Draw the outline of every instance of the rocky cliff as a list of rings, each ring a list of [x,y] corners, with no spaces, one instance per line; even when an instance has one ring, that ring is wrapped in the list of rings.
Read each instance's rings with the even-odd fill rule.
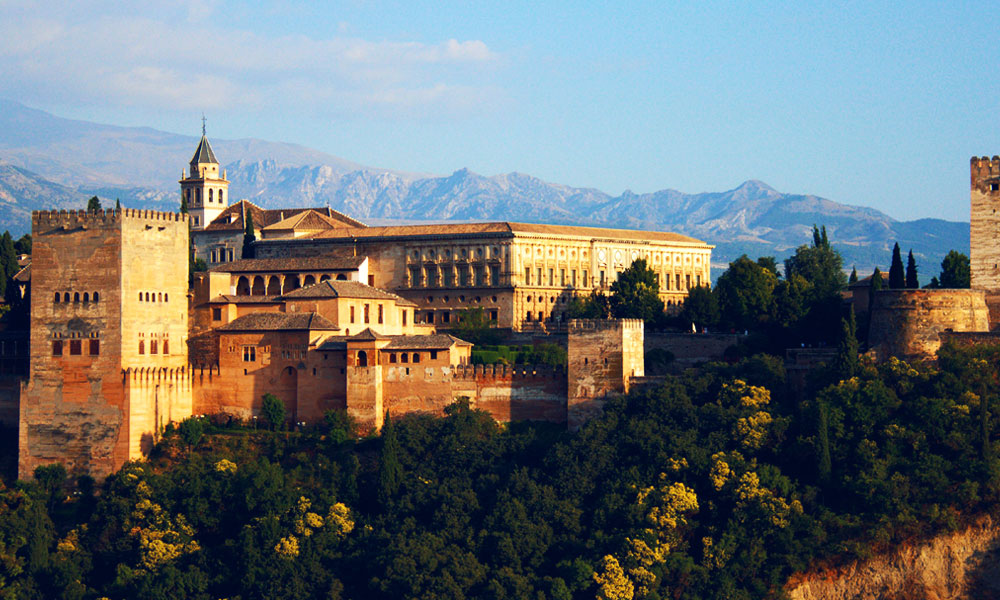
[[[1000,523],[986,515],[960,531],[944,533],[919,543],[907,544],[891,552],[836,568],[817,570],[793,576],[785,587],[791,600],[952,600],[965,599],[988,600],[1000,597]]]

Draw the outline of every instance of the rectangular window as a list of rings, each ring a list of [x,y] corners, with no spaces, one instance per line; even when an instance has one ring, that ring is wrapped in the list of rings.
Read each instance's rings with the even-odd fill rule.
[[[78,339],[70,340],[70,355],[82,355],[82,341]]]
[[[221,308],[215,307],[216,308],[212,308],[212,317],[213,321],[220,321],[222,317],[222,313]]]
[[[430,351],[430,359],[432,360],[436,360],[437,358],[437,351]]]
[[[52,345],[52,356],[63,356],[63,342],[60,340],[53,340]]]
[[[255,362],[256,358],[256,346],[243,346],[243,362]]]
[[[498,311],[496,310],[491,310],[490,313],[490,319],[495,322],[498,320]]]
[[[491,265],[489,268],[490,276],[490,280],[489,285],[496,286],[500,285],[500,269],[498,265]]]
[[[397,362],[397,357],[396,353],[390,353],[389,356],[389,363],[393,364]]]
[[[577,270],[572,268],[571,273],[571,287],[577,287]]]
[[[158,352],[158,344],[157,340],[151,340],[150,347],[150,354],[157,354]]]
[[[560,286],[565,288],[566,284],[566,270],[562,267],[559,272],[560,282]]]
[[[419,267],[410,267],[410,287],[421,287],[421,271]]]
[[[532,312],[530,311],[529,310],[526,314],[526,320],[527,322],[531,322],[532,320]]]
[[[375,285],[375,275],[373,274],[369,274],[368,277],[368,285],[374,287]]]
[[[603,286],[602,287],[606,285],[606,275],[604,270],[600,270],[602,271],[599,271],[599,276],[600,286]]]
[[[440,321],[443,323],[449,323],[450,321],[450,312],[446,311],[440,313]]]
[[[549,267],[548,272],[548,282],[549,286],[553,286],[554,284],[554,269]]]
[[[92,356],[98,356],[100,353],[100,341],[97,339],[91,339],[89,342],[89,354]]]
[[[350,323],[355,323],[355,308],[352,304],[349,309],[349,313]]]
[[[427,287],[433,287],[437,286],[437,267],[433,265],[425,266],[425,281]]]
[[[588,283],[588,272],[587,270],[583,270],[582,275],[582,287],[587,287]]]
[[[402,310],[402,325],[405,326],[407,325],[407,312],[404,308],[404,310]]]
[[[700,287],[701,285],[701,275],[696,275],[696,286]]]
[[[464,287],[469,286],[469,267],[466,265],[461,265],[458,267],[459,281],[459,286]]]
[[[384,316],[384,309],[382,304],[378,304],[378,313],[377,320],[378,324],[383,324]]]
[[[543,283],[542,268],[540,267],[536,269],[536,285],[540,285],[539,286],[543,285]]]
[[[166,355],[169,354],[169,340],[166,339],[163,341],[162,354]]]
[[[681,288],[681,275],[679,274],[675,274],[675,290],[680,290]]]
[[[234,260],[234,250],[232,249],[228,249],[228,262],[233,262]]]
[[[370,305],[366,303],[365,305],[364,303],[364,323],[366,324],[370,323]]]
[[[454,271],[453,267],[449,265],[442,266],[442,285],[445,287],[452,287],[454,284]]]
[[[485,269],[481,266],[475,266],[474,269],[475,286],[482,287],[486,285],[485,278]]]
[[[689,289],[691,286],[691,278],[690,274],[686,274],[688,275],[685,275],[685,289]]]
[[[525,271],[524,284],[526,285],[530,285],[531,283],[531,268],[526,266]]]
[[[663,274],[663,278],[665,282],[665,289],[667,290],[671,290],[671,278],[669,273]]]

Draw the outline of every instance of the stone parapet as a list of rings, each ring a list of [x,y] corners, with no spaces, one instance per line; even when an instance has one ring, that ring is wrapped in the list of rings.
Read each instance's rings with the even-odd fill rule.
[[[869,345],[879,360],[886,360],[893,356],[906,359],[929,359],[934,357],[941,344],[941,333],[949,331],[958,332],[987,332],[989,327],[988,312],[984,290],[964,289],[907,289],[903,290],[886,290],[877,292],[874,300],[869,333]]]

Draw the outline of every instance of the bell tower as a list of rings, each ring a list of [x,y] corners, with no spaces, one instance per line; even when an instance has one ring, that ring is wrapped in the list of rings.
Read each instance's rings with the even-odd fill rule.
[[[179,182],[181,186],[182,203],[186,204],[190,217],[191,229],[195,231],[202,230],[228,206],[228,182],[225,172],[219,173],[219,165],[206,135],[205,119],[203,115],[202,137],[189,165],[190,169],[186,176],[182,171],[182,178]]]

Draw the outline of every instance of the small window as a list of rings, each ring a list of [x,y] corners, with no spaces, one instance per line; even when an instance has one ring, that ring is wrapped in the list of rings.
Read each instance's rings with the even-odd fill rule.
[[[405,309],[401,311],[402,313],[402,325],[405,326],[407,325],[407,312]]]
[[[368,285],[374,287],[375,285],[375,275],[373,274],[369,274],[368,277]]]
[[[75,292],[73,296],[73,301],[74,303],[78,303],[80,300],[80,296],[79,292]]]
[[[390,353],[389,356],[389,363],[394,364],[397,362],[397,357],[396,353]]]
[[[169,354],[169,341],[167,340],[163,340],[162,354],[166,355]]]
[[[150,347],[150,354],[157,354],[158,352],[158,344],[157,340],[151,340]]]
[[[158,294],[158,301],[161,302],[163,301],[163,296],[162,292]]]
[[[145,353],[145,348],[144,341],[140,339],[138,349],[138,354],[140,355],[144,355]]]
[[[430,350],[430,359],[432,360],[436,360],[437,358],[437,352],[436,350],[432,350],[431,352]]]
[[[365,303],[364,308],[364,323],[366,324],[370,323],[370,305]]]
[[[52,345],[52,356],[63,356],[63,342],[60,340],[53,340]]]
[[[146,292],[145,295],[145,300],[146,302],[150,302],[151,301],[151,297],[149,292]]]
[[[213,321],[220,321],[222,318],[222,312],[220,307],[213,307],[212,310],[212,317]]]
[[[990,185],[990,190],[992,191],[996,191],[1000,190],[1000,183],[996,182],[992,182]]]
[[[82,355],[82,340],[78,339],[70,340],[70,355]]]
[[[65,303],[69,303],[70,301],[70,296],[69,292],[65,292],[63,296],[63,300]]]
[[[420,361],[420,353],[413,353],[413,358],[412,362],[415,363],[419,363]]]
[[[84,303],[89,303],[89,293],[85,292],[83,293],[83,297],[82,299]]]
[[[141,292],[140,291],[138,295],[138,299],[141,303],[143,300],[143,293]]]
[[[256,358],[256,350],[255,346],[243,346],[243,362],[255,362]]]
[[[406,352],[402,353],[401,354],[400,358],[402,363],[408,363],[409,361],[409,356]]]
[[[96,356],[100,355],[100,341],[97,339],[90,339],[89,342],[89,354],[92,356]]]
[[[94,303],[97,303],[99,300],[99,293],[95,291],[93,294],[92,299]]]
[[[383,319],[384,309],[382,304],[378,304],[378,324],[383,324]]]
[[[355,323],[355,308],[354,306],[350,306],[350,323]]]
[[[60,301],[60,295],[57,291],[54,296],[54,301],[55,303],[59,303]]]

